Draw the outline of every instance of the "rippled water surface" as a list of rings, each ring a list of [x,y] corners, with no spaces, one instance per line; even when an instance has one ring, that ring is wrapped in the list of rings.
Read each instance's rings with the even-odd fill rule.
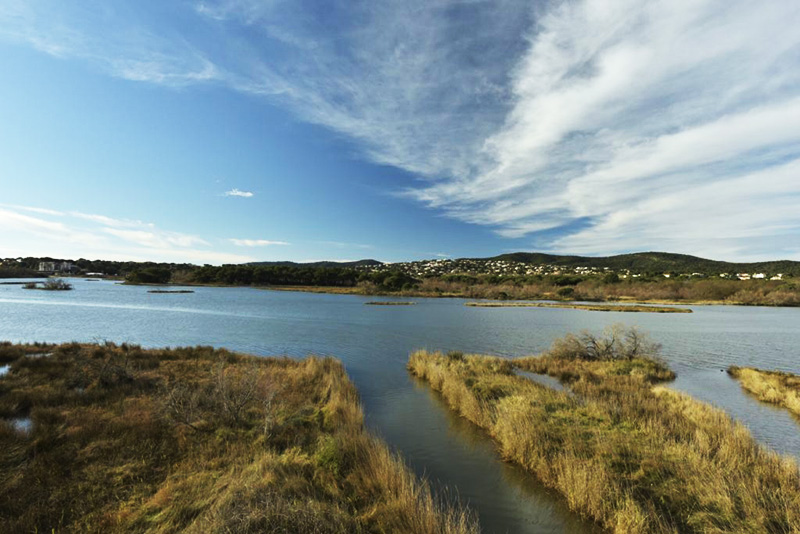
[[[75,290],[64,292],[31,291],[12,285],[0,285],[0,339],[15,341],[126,341],[151,347],[205,344],[262,355],[332,355],[342,359],[362,395],[369,425],[402,453],[412,467],[453,492],[478,511],[485,533],[555,533],[592,532],[591,528],[567,511],[560,500],[513,467],[500,461],[485,435],[467,422],[452,416],[433,392],[410,377],[404,368],[410,351],[425,348],[514,356],[536,353],[547,348],[554,338],[586,328],[596,331],[616,322],[639,325],[664,346],[664,356],[679,376],[672,386],[719,406],[747,424],[757,438],[779,452],[800,456],[800,433],[796,421],[786,411],[763,405],[750,397],[722,370],[733,364],[800,372],[800,309],[741,307],[693,307],[694,314],[639,314],[539,308],[493,308],[465,307],[462,299],[415,299],[416,306],[364,306],[367,297],[256,290],[249,288],[196,288],[192,294],[151,294],[143,287],[74,280]]]

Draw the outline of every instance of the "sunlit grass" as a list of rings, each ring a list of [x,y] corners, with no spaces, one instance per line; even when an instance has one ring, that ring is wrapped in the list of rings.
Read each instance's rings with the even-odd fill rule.
[[[636,357],[588,361],[568,356],[572,341],[563,342],[543,357],[512,360],[494,357],[423,351],[412,353],[408,366],[412,373],[425,380],[440,393],[453,410],[489,432],[504,457],[521,465],[546,485],[560,492],[573,510],[617,533],[797,532],[800,527],[800,474],[794,461],[774,454],[757,444],[746,429],[718,409],[654,383],[674,376],[664,364],[646,354]],[[559,392],[513,373],[514,367],[551,375],[569,385],[569,392]]]
[[[728,369],[728,373],[739,380],[743,388],[757,397],[761,401],[781,406],[800,417],[800,376],[790,373],[775,371],[768,371],[752,368],[732,366]]]
[[[1,345],[0,362],[10,362],[10,372],[0,379],[0,418],[30,417],[33,428],[26,434],[0,423],[0,532],[216,532],[335,533],[366,532],[477,533],[475,521],[458,506],[442,503],[384,444],[365,432],[358,395],[340,363],[332,358],[258,358],[205,347],[148,351],[132,345]]]

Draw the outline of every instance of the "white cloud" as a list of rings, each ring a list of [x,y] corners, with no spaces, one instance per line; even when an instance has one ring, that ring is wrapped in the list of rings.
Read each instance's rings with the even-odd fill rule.
[[[82,257],[124,261],[165,261],[211,263],[239,263],[255,261],[255,257],[225,251],[223,247],[214,247],[209,241],[198,236],[159,229],[155,224],[76,212],[66,213],[45,208],[27,207],[1,207],[0,212],[0,235],[4,236],[0,245],[0,257],[41,256],[72,258]],[[33,212],[36,217],[22,212]]]
[[[199,237],[175,232],[157,231],[132,230],[113,228],[103,228],[102,231],[134,244],[150,248],[167,249],[174,247],[186,248],[196,246],[210,246],[210,243]]]
[[[582,221],[582,230],[561,230],[570,236],[537,242],[544,249],[603,254],[634,249],[662,249],[741,258],[752,256],[760,237],[800,233],[800,220],[788,210],[774,209],[793,201],[777,192],[776,181],[786,176],[783,164],[800,157],[800,34],[795,29],[800,21],[800,6],[795,2],[752,3],[711,1],[586,1],[560,4],[541,19],[530,39],[530,48],[513,73],[514,106],[501,129],[487,138],[488,163],[473,175],[434,183],[408,194],[461,220],[498,227],[501,233],[513,238]],[[739,178],[752,169],[760,169],[757,182]]]
[[[228,240],[234,244],[238,246],[251,247],[268,246],[283,245],[289,245],[288,242],[281,241],[277,241],[258,239],[240,239],[232,238]]]
[[[224,193],[224,196],[229,197],[240,197],[249,198],[254,196],[254,193],[249,191],[244,191],[234,188]]]
[[[344,248],[365,249],[372,249],[376,248],[372,245],[359,243],[346,242],[338,241],[317,241],[318,244],[330,247],[338,248],[340,249]]]
[[[155,226],[151,223],[146,223],[138,220],[118,219],[102,215],[94,214],[90,214],[73,211],[68,215],[89,221],[96,222],[108,226],[117,227],[151,228]]]
[[[65,214],[60,211],[37,207],[23,206],[19,205],[7,204],[0,204],[0,207],[10,208],[14,210],[20,210],[40,214],[56,216],[61,216]]]

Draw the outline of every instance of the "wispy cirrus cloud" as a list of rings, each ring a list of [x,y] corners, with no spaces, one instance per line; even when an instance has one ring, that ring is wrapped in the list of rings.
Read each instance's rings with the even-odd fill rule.
[[[222,196],[231,197],[235,197],[250,198],[254,196],[254,192],[240,190],[236,188],[230,190],[225,192]]]
[[[37,207],[1,205],[0,210],[0,232],[4,237],[0,246],[0,257],[43,256],[70,258],[83,257],[125,261],[162,261],[214,263],[238,263],[254,261],[253,257],[228,251],[207,239],[195,235],[161,229],[152,223],[77,212],[66,212]]]
[[[194,4],[167,7],[170,17],[122,16],[118,12],[139,14],[135,7],[78,7],[43,1],[12,2],[0,17],[0,35],[60,57],[83,58],[123,78],[171,86],[216,82],[291,109],[301,119],[326,126],[353,139],[367,159],[408,170],[418,176],[401,194],[453,218],[490,227],[510,238],[526,237],[535,248],[583,253],[607,253],[639,249],[664,249],[740,260],[779,255],[799,258],[800,218],[796,209],[800,180],[792,180],[800,154],[800,4],[792,0],[755,3],[742,0],[613,0],[468,2],[408,0],[330,2],[323,13],[302,1],[209,0]],[[176,23],[187,19],[203,26],[190,36]]]
[[[232,238],[228,240],[236,246],[249,247],[276,246],[286,246],[290,244],[290,243],[283,241],[279,241],[259,239],[242,239]]]

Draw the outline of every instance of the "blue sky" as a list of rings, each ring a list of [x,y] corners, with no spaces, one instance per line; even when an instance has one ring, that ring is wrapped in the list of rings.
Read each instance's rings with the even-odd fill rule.
[[[582,0],[551,2],[508,0],[305,1],[301,0],[81,1],[0,0],[0,257],[33,255],[220,263],[283,259],[302,261],[372,257],[387,261],[440,257],[485,256],[518,249],[597,255],[661,249],[727,260],[800,259],[800,3],[790,0],[757,3],[738,0]]]

